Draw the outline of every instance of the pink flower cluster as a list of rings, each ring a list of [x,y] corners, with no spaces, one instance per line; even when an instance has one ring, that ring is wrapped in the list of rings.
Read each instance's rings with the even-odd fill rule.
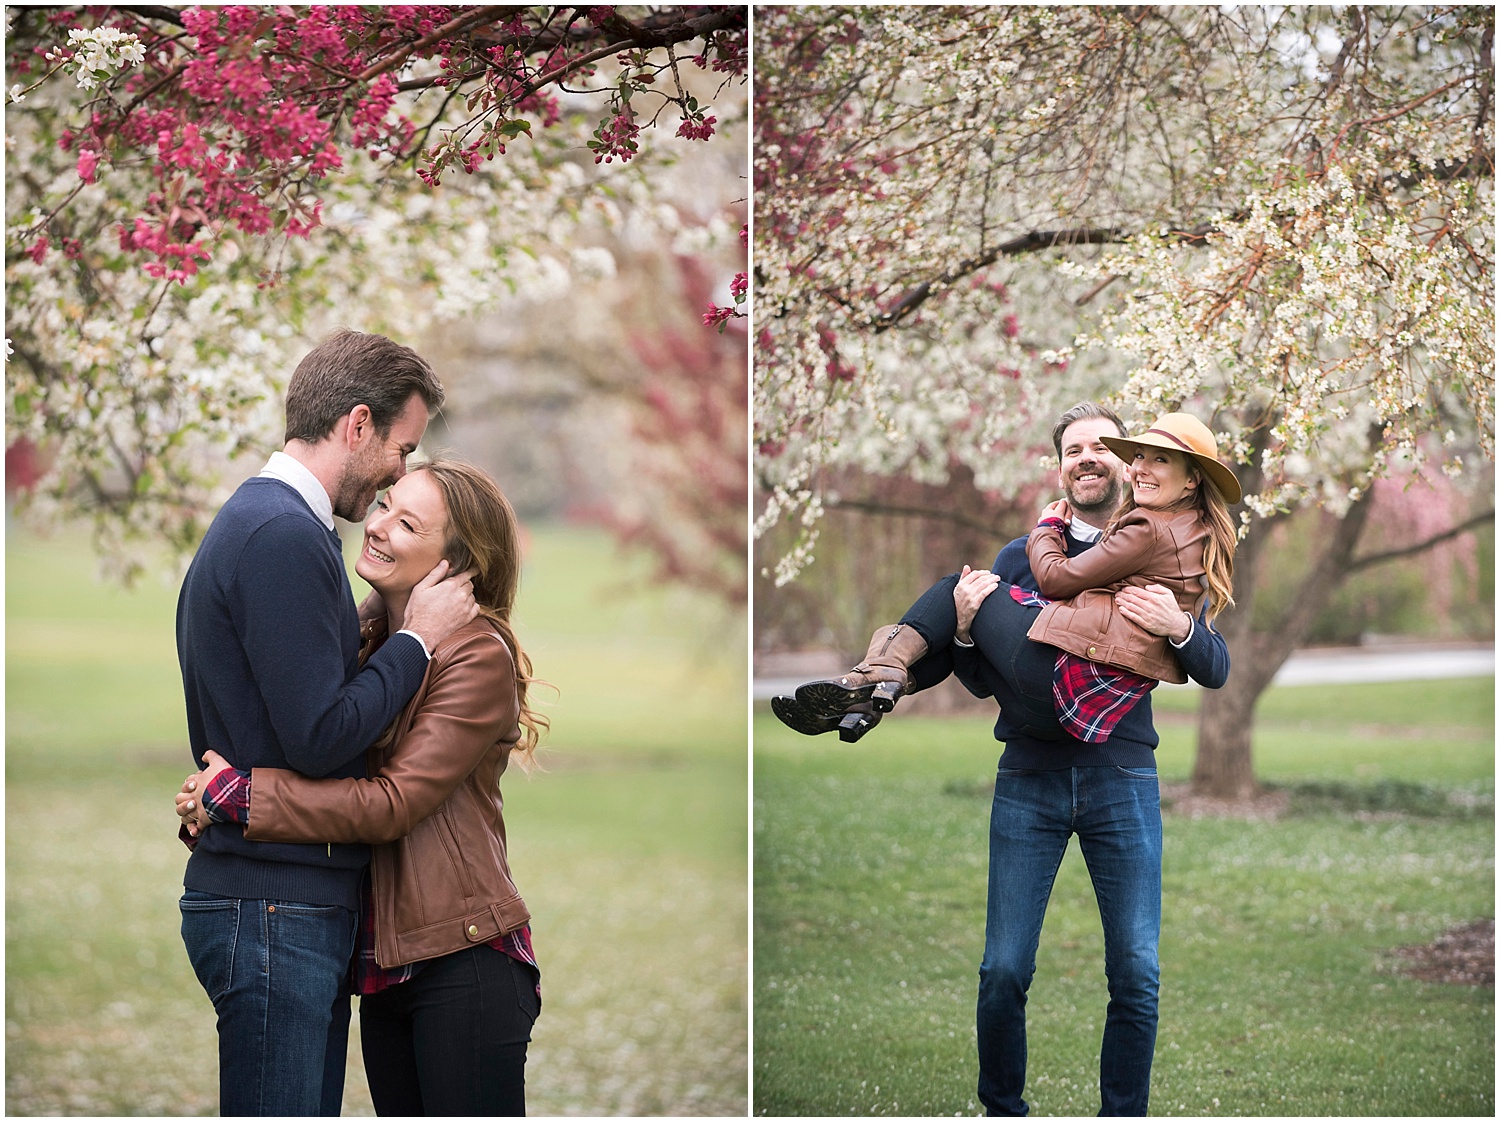
[[[705,326],[716,327],[722,332],[727,321],[741,314],[734,307],[721,307],[710,302],[708,309],[702,316],[702,321]]]
[[[694,117],[685,117],[676,132],[677,136],[692,140],[709,140],[713,135],[717,118],[710,115],[705,117],[701,115]]]
[[[145,270],[151,275],[181,282],[197,272],[197,260],[209,260],[209,253],[203,245],[188,241],[171,241],[165,229],[148,223],[144,218],[136,218],[132,227],[121,226],[120,245],[123,250],[145,251],[155,257],[144,265]]]
[[[634,124],[633,116],[627,106],[607,122],[603,122],[594,132],[595,139],[588,142],[588,147],[595,152],[595,163],[611,163],[617,156],[623,163],[629,161],[638,151],[637,137],[641,128]]]
[[[371,55],[387,48],[406,27],[434,27],[450,17],[442,8],[390,9],[378,24],[364,8],[323,6],[296,9],[232,5],[182,10],[181,21],[191,40],[153,42],[143,69],[122,79],[123,96],[98,102],[95,115],[80,138],[66,132],[59,142],[65,150],[79,144],[78,174],[86,183],[96,180],[101,153],[123,144],[155,156],[153,168],[161,188],[148,199],[145,211],[121,230],[121,246],[144,255],[148,272],[180,281],[193,274],[209,252],[197,239],[209,239],[222,222],[259,236],[275,229],[301,237],[320,223],[320,207],[308,186],[343,163],[334,135],[337,122],[347,113],[353,143],[372,151],[404,152],[412,133],[411,123],[392,113],[397,86],[391,74],[382,74],[366,87],[334,76],[359,73]]]

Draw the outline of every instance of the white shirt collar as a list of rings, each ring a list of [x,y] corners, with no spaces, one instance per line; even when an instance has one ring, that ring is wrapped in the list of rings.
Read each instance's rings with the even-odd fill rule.
[[[1103,530],[1080,520],[1075,514],[1069,523],[1069,532],[1071,536],[1080,542],[1085,543],[1097,542],[1102,535]]]
[[[333,511],[330,497],[322,484],[308,468],[294,458],[281,451],[275,451],[258,476],[274,478],[289,485],[300,494],[329,531],[334,529]]]

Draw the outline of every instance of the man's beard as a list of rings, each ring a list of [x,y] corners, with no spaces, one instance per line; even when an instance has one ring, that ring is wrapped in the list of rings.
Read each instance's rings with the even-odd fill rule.
[[[1100,477],[1097,482],[1090,482],[1087,486],[1092,490],[1102,485],[1095,498],[1086,501],[1079,498],[1075,489],[1078,485],[1071,478],[1064,487],[1065,494],[1075,514],[1081,515],[1087,520],[1093,519],[1106,520],[1117,510],[1123,497],[1125,484],[1122,477],[1107,473],[1100,468],[1096,473]]]
[[[381,465],[375,457],[367,456],[346,463],[332,499],[333,512],[336,516],[355,523],[363,521],[381,486],[385,485]]]

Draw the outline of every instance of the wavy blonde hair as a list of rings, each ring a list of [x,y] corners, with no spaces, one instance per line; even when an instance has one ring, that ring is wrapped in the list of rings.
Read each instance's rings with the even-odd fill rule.
[[[411,466],[411,472],[424,471],[440,489],[447,509],[447,540],[444,553],[454,573],[474,567],[473,593],[481,614],[493,623],[513,655],[521,737],[512,750],[524,770],[535,767],[534,749],[550,721],[528,705],[528,686],[535,682],[531,661],[517,641],[511,620],[521,572],[520,523],[501,489],[487,474],[468,464],[445,458],[437,458]]]
[[[1204,551],[1204,564],[1210,602],[1206,618],[1211,621],[1222,612],[1234,606],[1233,589],[1233,561],[1238,539],[1237,529],[1226,502],[1219,490],[1190,456],[1167,449],[1172,454],[1182,456],[1186,464],[1189,478],[1198,482],[1191,499],[1181,499],[1174,507],[1189,504],[1195,507],[1209,532]],[[1109,526],[1110,531],[1118,521],[1137,506],[1131,488],[1127,485],[1124,497]]]

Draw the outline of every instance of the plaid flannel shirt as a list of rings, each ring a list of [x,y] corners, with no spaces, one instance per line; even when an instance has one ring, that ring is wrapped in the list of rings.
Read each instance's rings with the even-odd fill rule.
[[[376,960],[373,904],[368,875],[361,887],[361,910],[356,949],[351,966],[352,991],[362,995],[374,994],[411,979],[425,963],[417,962],[394,968],[382,968]],[[227,768],[211,779],[201,797],[202,805],[212,821],[248,824],[252,785],[250,772]],[[532,946],[530,929],[528,925],[489,940],[488,945],[533,968],[538,977],[536,991],[539,1001],[541,996],[539,967]],[[195,839],[183,838],[191,844]]]
[[[1076,738],[1087,743],[1101,743],[1109,739],[1120,719],[1157,685],[1157,680],[1089,660],[1065,651],[1059,651],[1053,674],[1053,699],[1059,723]],[[1010,591],[1012,598],[1022,606],[1043,607],[1052,601],[1036,592],[1012,584]],[[1048,525],[1062,531],[1061,520],[1046,519],[1038,525]]]

